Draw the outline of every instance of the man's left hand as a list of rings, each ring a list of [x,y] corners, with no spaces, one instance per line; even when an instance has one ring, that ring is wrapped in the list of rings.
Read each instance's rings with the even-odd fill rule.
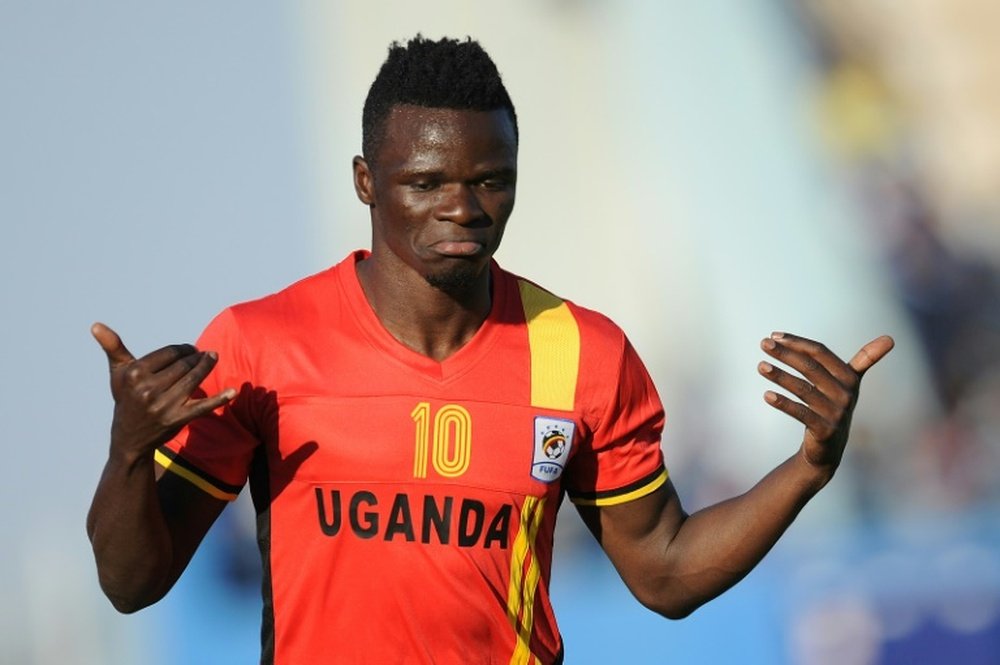
[[[801,451],[807,461],[819,470],[832,475],[840,463],[847,440],[853,411],[857,401],[862,376],[894,347],[894,340],[888,336],[881,336],[862,347],[849,362],[845,362],[821,343],[787,333],[775,332],[760,343],[764,352],[799,372],[801,378],[765,362],[759,363],[758,370],[763,376],[800,399],[801,403],[771,390],[765,391],[764,398],[769,404],[804,424],[806,428]]]

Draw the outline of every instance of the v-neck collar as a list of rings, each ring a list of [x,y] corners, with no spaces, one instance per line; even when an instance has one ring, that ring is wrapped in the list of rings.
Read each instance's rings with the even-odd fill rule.
[[[364,336],[389,359],[404,365],[425,377],[440,382],[448,382],[462,375],[486,355],[495,342],[502,318],[509,301],[508,284],[504,274],[495,261],[491,261],[492,295],[490,312],[473,337],[454,353],[440,362],[408,347],[395,338],[384,326],[377,316],[364,293],[357,275],[357,264],[371,254],[366,250],[357,250],[346,260],[340,274],[340,284],[347,301]]]

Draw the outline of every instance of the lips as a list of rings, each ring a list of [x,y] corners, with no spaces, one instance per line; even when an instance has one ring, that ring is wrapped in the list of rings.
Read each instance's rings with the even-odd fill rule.
[[[457,241],[449,240],[447,241],[439,241],[433,244],[434,250],[438,253],[445,256],[462,257],[469,257],[479,255],[484,249],[484,243],[473,241]]]

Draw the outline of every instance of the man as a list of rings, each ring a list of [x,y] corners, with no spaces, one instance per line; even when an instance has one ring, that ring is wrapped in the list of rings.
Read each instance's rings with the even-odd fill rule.
[[[745,494],[687,516],[664,468],[659,442],[664,413],[646,371],[623,333],[610,321],[504,271],[492,261],[514,203],[518,135],[515,111],[493,63],[476,42],[416,40],[394,46],[369,92],[363,112],[363,156],[353,159],[357,197],[370,208],[373,247],[271,296],[227,309],[211,323],[195,346],[167,346],[136,360],[111,329],[96,323],[92,332],[109,358],[115,408],[109,457],[87,521],[102,586],[116,608],[127,613],[157,601],[171,588],[220,511],[248,479],[258,516],[258,536],[265,573],[262,662],[554,663],[562,660],[563,648],[547,594],[556,511],[565,491],[638,600],[666,617],[681,618],[737,582],[762,558],[807,501],[832,478],[843,452],[861,375],[893,347],[890,337],[875,339],[845,363],[820,344],[779,332],[762,341],[763,352],[799,371],[803,379],[765,362],[758,371],[802,402],[768,391],[765,400],[807,427],[799,451]]]

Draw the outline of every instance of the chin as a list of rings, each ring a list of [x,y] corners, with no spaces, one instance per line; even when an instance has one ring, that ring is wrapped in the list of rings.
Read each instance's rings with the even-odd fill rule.
[[[423,277],[429,285],[447,293],[456,295],[468,293],[474,289],[478,283],[482,270],[482,266],[470,262],[457,265],[442,271],[427,274]]]

